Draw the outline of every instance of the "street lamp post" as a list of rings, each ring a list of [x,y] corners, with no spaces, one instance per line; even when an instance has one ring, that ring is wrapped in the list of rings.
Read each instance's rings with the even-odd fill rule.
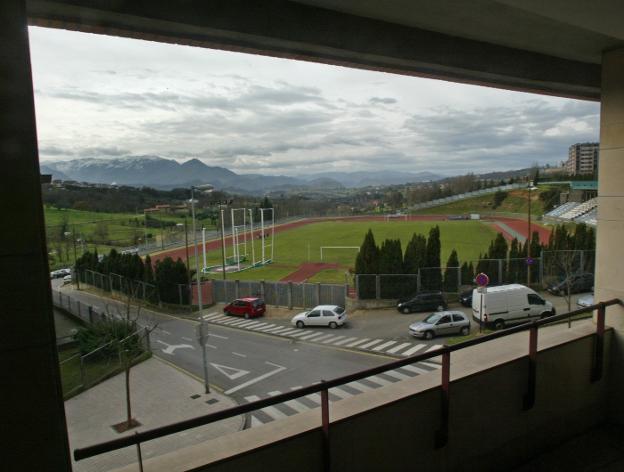
[[[530,286],[531,282],[531,268],[532,264],[531,253],[532,230],[531,225],[531,191],[537,188],[533,186],[533,182],[534,181],[530,180],[527,187],[528,191],[528,226],[527,249],[527,257],[526,261],[527,265],[527,286],[531,287]]]
[[[196,267],[197,285],[198,310],[200,318],[200,330],[199,340],[202,347],[205,393],[210,393],[210,390],[208,378],[208,368],[206,348],[206,343],[208,336],[207,326],[205,325],[205,321],[202,317],[202,312],[203,308],[202,299],[201,274],[199,267],[199,259],[197,243],[196,223],[195,214],[195,204],[194,191],[197,190],[201,191],[203,186],[191,186],[191,201],[192,223],[193,238],[195,262]]]

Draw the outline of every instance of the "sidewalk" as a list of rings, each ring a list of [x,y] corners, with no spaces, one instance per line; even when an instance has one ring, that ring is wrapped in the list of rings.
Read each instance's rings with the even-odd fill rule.
[[[118,434],[111,426],[126,420],[125,377],[122,373],[65,402],[65,407],[70,446],[73,456],[73,449],[84,447],[168,424],[236,406],[233,400],[219,393],[204,394],[203,384],[182,371],[157,358],[152,358],[132,368],[130,372],[130,380],[133,418],[142,424],[126,433]],[[191,445],[198,444],[243,429],[244,418],[239,416],[141,444],[143,460]],[[123,449],[73,463],[73,471],[105,471],[137,462],[137,452],[135,446]]]

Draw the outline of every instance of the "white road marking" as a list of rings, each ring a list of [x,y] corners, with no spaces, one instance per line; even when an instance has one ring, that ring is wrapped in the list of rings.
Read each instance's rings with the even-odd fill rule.
[[[193,339],[192,339],[188,337],[181,337],[181,339],[186,341],[193,342]]]
[[[355,381],[345,384],[348,386],[360,391],[360,392],[364,392],[373,390],[373,388],[356,381]]]
[[[369,348],[374,345],[380,342],[383,342],[383,339],[377,339],[360,346],[357,348],[361,349],[365,349]]]
[[[283,404],[288,406],[299,413],[302,413],[307,411],[311,408],[306,407],[305,405],[301,403],[296,400],[288,400],[290,401],[283,402]],[[270,396],[275,396],[280,394],[283,392],[278,391],[274,391],[272,392],[268,392],[269,397]]]
[[[159,328],[159,331],[164,334],[168,335],[172,335],[171,334],[170,332],[165,330],[161,328]]]
[[[185,348],[195,349],[194,346],[186,344],[172,345],[160,340],[156,341],[168,347],[165,348],[160,350],[165,354],[174,355],[174,351],[178,349]]]
[[[282,335],[288,335],[293,333],[301,331],[298,329],[294,329],[290,328],[285,331],[276,331],[276,333],[278,333]]]
[[[259,331],[263,331],[264,332],[271,329],[276,328],[277,325],[273,324],[270,324],[260,329]]]
[[[412,377],[402,373],[395,370],[390,370],[392,371],[387,371],[383,373],[386,375],[395,378],[399,380],[406,380],[412,378]]]
[[[441,368],[441,366],[440,364],[430,363],[432,362],[421,361],[420,363],[424,365],[432,368],[437,369]]]
[[[373,348],[373,351],[379,351],[396,343],[396,341],[389,341],[385,343],[384,343]]]
[[[360,344],[364,343],[371,340],[369,339],[371,338],[364,338],[346,345],[346,347],[354,347]]]
[[[284,333],[288,331],[288,332],[292,332],[297,331],[290,328],[283,328],[273,331],[274,334],[280,334]]]
[[[333,334],[327,334],[323,336],[320,336],[322,337],[316,339],[315,342],[318,342],[322,340],[330,338],[334,336]]]
[[[235,380],[250,373],[249,371],[228,366],[212,363],[210,363],[214,368],[227,377],[231,380]]]
[[[393,354],[400,350],[405,348],[411,345],[411,343],[403,343],[390,349],[385,352]]]
[[[305,340],[310,339],[314,337],[322,335],[324,333],[317,332],[309,333],[305,332],[306,335],[300,338],[301,340]]]
[[[354,395],[350,393],[343,390],[338,387],[334,387],[334,388],[329,389],[329,392],[337,396],[341,399],[345,399],[353,396]]]
[[[275,419],[280,419],[285,418],[288,416],[272,406],[269,406],[258,410],[264,412]],[[255,395],[244,397],[247,402],[257,401],[261,398]]]
[[[367,377],[366,380],[376,383],[382,386],[386,386],[395,383],[377,376],[370,376],[372,377]]]
[[[256,330],[261,329],[259,328],[265,327],[269,324],[267,323],[259,323],[261,324],[251,327],[251,329]]]
[[[243,321],[237,326],[242,327],[248,326],[255,323],[257,322],[251,321]]]
[[[344,338],[344,336],[335,336],[333,337],[332,337],[323,341],[323,343],[332,343],[337,340],[340,339]]]
[[[264,332],[273,333],[283,329],[287,329],[282,326],[277,326],[277,327],[269,329],[268,329]],[[289,327],[288,329],[290,329]]]
[[[229,324],[232,326],[238,326],[243,324],[248,323],[248,321],[243,319],[244,320],[237,320]]]
[[[334,343],[336,346],[340,346],[352,341],[353,341],[359,338],[356,337],[349,337],[351,338],[347,338],[338,342]]]
[[[225,396],[231,394],[248,386],[256,383],[274,375],[286,369],[286,367],[271,363],[267,361],[264,363],[277,367],[277,368],[260,376],[250,380],[242,384],[236,386],[224,392]]]
[[[419,368],[413,365],[406,365],[402,367],[403,369],[419,374],[423,374],[429,372],[428,370]]]
[[[244,354],[239,353],[235,352],[232,352],[233,355],[238,356],[244,358],[248,357]]]
[[[206,347],[214,349],[217,349],[217,347],[213,345],[209,344],[205,344],[205,348]]]
[[[228,337],[212,333],[209,333],[209,337],[217,338],[226,340],[230,339]]]
[[[425,344],[419,344],[407,350],[402,353],[403,356],[408,356],[420,350],[426,346]]]
[[[303,336],[308,333],[304,332],[306,331],[298,330],[298,332],[294,333],[290,333],[289,336],[292,337],[296,337]]]
[[[424,352],[431,352],[431,351],[439,349],[443,347],[443,345],[433,345]]]

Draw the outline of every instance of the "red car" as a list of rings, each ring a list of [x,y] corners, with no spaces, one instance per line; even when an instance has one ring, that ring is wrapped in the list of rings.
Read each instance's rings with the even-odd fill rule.
[[[242,316],[247,319],[250,318],[262,316],[266,310],[265,302],[259,298],[243,298],[237,299],[228,304],[224,308],[224,315],[235,315]]]

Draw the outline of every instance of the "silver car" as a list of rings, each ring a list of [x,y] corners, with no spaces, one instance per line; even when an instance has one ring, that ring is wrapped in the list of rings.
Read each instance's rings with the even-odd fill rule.
[[[454,334],[468,335],[470,332],[470,321],[466,315],[460,311],[443,311],[433,313],[420,322],[414,323],[409,327],[409,331],[412,336],[427,339],[431,339],[435,336],[441,335]]]
[[[591,295],[587,295],[580,297],[577,301],[577,306],[580,308],[588,307],[592,305],[594,305],[594,294],[589,294]]]

